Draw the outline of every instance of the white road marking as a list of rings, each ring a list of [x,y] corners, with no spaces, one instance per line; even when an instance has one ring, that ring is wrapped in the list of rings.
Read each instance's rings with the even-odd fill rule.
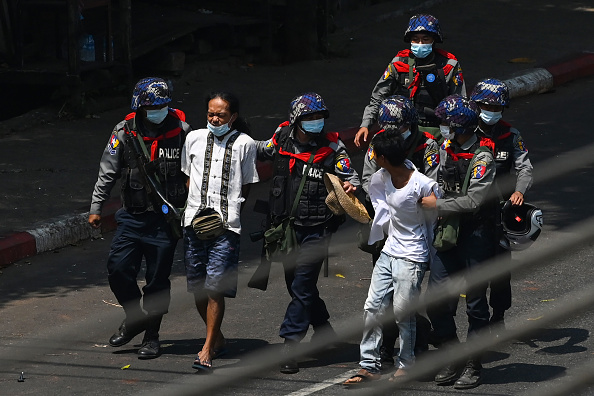
[[[329,387],[343,382],[345,381],[355,374],[361,369],[357,368],[346,372],[333,378],[331,378],[321,382],[302,389],[291,393],[285,396],[306,396]]]

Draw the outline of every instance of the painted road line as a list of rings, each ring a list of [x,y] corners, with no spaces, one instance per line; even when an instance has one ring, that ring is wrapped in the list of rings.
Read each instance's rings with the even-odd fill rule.
[[[361,369],[357,368],[357,369],[350,370],[340,375],[302,389],[291,393],[285,396],[306,396],[324,389],[334,385],[339,384],[345,381],[357,373]]]

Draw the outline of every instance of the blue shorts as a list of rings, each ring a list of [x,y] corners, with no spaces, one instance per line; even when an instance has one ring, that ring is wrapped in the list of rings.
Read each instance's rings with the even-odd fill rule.
[[[191,226],[183,229],[184,239],[185,263],[187,282],[187,290],[191,293],[198,293],[212,291],[232,298],[236,296],[238,279],[238,267],[240,243],[240,235],[227,229],[221,236],[209,241],[204,241],[197,238]]]

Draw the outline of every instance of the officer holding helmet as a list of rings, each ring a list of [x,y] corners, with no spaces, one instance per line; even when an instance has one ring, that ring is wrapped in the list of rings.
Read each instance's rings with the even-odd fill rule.
[[[367,141],[369,129],[378,119],[379,106],[384,99],[392,95],[403,95],[412,101],[419,115],[419,129],[429,132],[435,136],[439,133],[439,121],[432,113],[438,103],[448,95],[457,94],[465,96],[466,91],[460,64],[454,55],[434,46],[443,42],[438,19],[431,15],[425,14],[419,14],[410,18],[407,30],[404,35],[404,41],[410,44],[410,48],[398,52],[376,84],[372,92],[370,101],[364,112],[360,128],[356,135],[354,142],[357,146],[361,145],[361,141]]]
[[[506,84],[500,80],[493,78],[487,78],[478,82],[473,89],[470,99],[478,104],[480,111],[478,132],[492,139],[495,144],[496,182],[502,194],[502,198],[510,201],[513,206],[521,206],[524,202],[524,196],[526,192],[532,185],[532,165],[528,157],[528,151],[518,130],[514,128],[508,123],[502,120],[502,114],[505,107],[509,107],[509,90]],[[495,325],[503,325],[505,311],[511,307],[512,298],[511,293],[511,272],[491,282],[489,303],[493,310],[490,322]],[[498,246],[498,254],[511,260],[511,252],[504,247]],[[515,172],[516,178],[510,178],[511,171]]]
[[[311,92],[296,96],[290,103],[289,120],[279,125],[272,138],[267,141],[257,141],[258,160],[273,160],[273,175],[270,193],[270,219],[273,226],[279,225],[289,216],[303,176],[306,180],[294,216],[294,227],[299,247],[283,261],[286,285],[291,298],[280,329],[280,335],[284,340],[283,353],[290,353],[305,336],[311,324],[315,335],[320,332],[333,333],[328,321],[330,316],[324,302],[320,297],[317,282],[322,263],[327,253],[327,242],[344,218],[333,214],[324,201],[328,194],[323,178],[325,172],[337,175],[342,180],[344,192],[355,192],[360,183],[357,172],[352,167],[345,147],[336,132],[327,132],[325,120],[330,114],[321,96]],[[295,360],[287,359],[280,365],[280,372],[288,374],[298,373],[299,367]],[[308,171],[304,174],[310,159],[314,159]]]
[[[475,103],[458,95],[452,95],[444,99],[436,108],[435,114],[444,124],[443,133],[447,136],[440,150],[439,182],[446,198],[438,199],[434,196],[422,198],[421,205],[426,209],[436,209],[439,217],[458,216],[460,222],[456,246],[446,251],[438,251],[438,260],[433,261],[431,268],[428,289],[428,293],[434,288],[449,281],[450,277],[458,273],[479,268],[481,263],[496,255],[497,237],[495,230],[497,203],[489,201],[495,176],[494,145],[490,139],[476,133],[479,110]],[[427,313],[434,328],[435,339],[441,343],[458,342],[456,324],[454,319],[459,298],[452,298],[428,309]],[[479,356],[475,356],[468,360],[461,375],[458,366],[452,364],[445,367],[435,376],[435,382],[439,385],[446,385],[455,382],[454,389],[467,389],[477,387],[481,382],[481,360]],[[489,325],[489,308],[486,297],[487,283],[466,290],[466,300],[468,320],[468,337],[472,337]],[[470,170],[470,177],[467,190],[463,192],[466,176]]]
[[[145,159],[152,164],[154,180],[161,188],[161,193],[170,204],[178,208],[183,207],[187,198],[186,176],[181,172],[181,151],[187,133],[192,129],[185,121],[185,114],[181,111],[168,107],[171,97],[167,82],[160,78],[151,77],[140,80],[134,88],[131,106],[133,111],[114,127],[101,159],[98,179],[93,192],[89,218],[90,226],[100,228],[102,207],[116,183],[120,178],[122,206],[115,216],[118,226],[112,242],[107,265],[110,288],[124,310],[125,318],[118,330],[108,341],[111,346],[118,347],[126,344],[139,334],[145,332],[141,347],[138,351],[138,357],[143,360],[160,356],[159,330],[163,315],[168,311],[170,299],[170,282],[169,278],[178,237],[166,219],[162,208],[154,206],[147,192],[149,187],[138,166],[138,157],[130,145],[139,143],[145,146]],[[146,285],[140,290],[137,284],[137,277],[144,256],[146,264]]]

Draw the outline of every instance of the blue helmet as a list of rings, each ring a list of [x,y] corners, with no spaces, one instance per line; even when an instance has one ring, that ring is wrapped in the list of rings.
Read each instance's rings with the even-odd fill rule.
[[[452,132],[459,134],[468,134],[473,133],[478,125],[480,111],[476,103],[466,98],[459,95],[450,95],[441,101],[435,109],[435,116],[443,122],[448,123]]]
[[[404,41],[409,43],[413,34],[421,32],[427,32],[433,35],[436,43],[442,43],[443,41],[441,33],[438,19],[431,15],[427,14],[419,14],[411,17],[409,21],[408,27],[405,33],[404,37]]]
[[[507,86],[503,81],[493,78],[487,78],[478,82],[475,87],[474,87],[470,97],[472,101],[491,105],[509,106],[509,90]]]
[[[292,126],[303,116],[310,114],[322,112],[325,119],[329,117],[329,112],[321,96],[314,92],[310,92],[294,97],[290,103],[289,116],[289,121]]]
[[[171,102],[170,90],[166,81],[160,78],[154,77],[150,77],[139,80],[134,89],[131,104],[131,109],[136,110],[142,106],[162,105]]]
[[[387,98],[382,101],[379,108],[379,114],[377,122],[381,128],[386,129],[399,130],[403,125],[408,124],[412,125],[418,123],[418,114],[414,106],[410,100],[400,95],[395,95]]]

